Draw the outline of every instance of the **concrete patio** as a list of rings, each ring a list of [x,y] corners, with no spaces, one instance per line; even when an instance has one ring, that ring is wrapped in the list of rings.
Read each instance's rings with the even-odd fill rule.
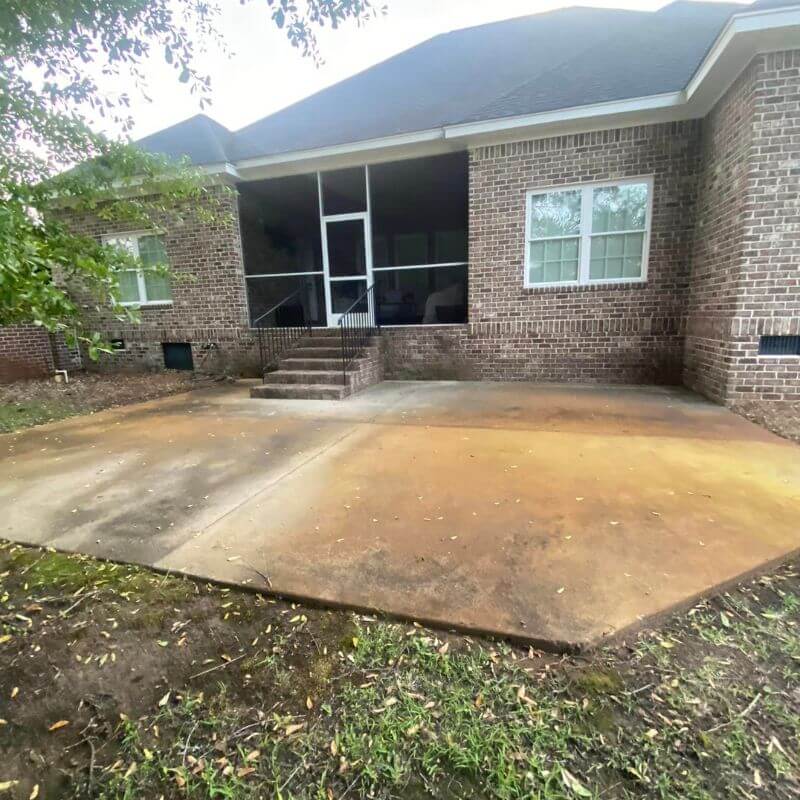
[[[525,638],[542,645],[574,648],[596,644],[800,549],[800,448],[684,390],[650,387],[576,387],[464,382],[385,382],[344,402],[251,400],[247,383],[204,390],[57,423],[0,438],[0,536],[265,589],[289,596],[380,611],[447,626]]]

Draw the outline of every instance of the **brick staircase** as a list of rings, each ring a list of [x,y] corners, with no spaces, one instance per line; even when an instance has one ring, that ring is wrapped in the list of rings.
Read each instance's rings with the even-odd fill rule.
[[[378,337],[371,337],[359,356],[351,362],[345,374],[342,370],[342,351],[340,330],[335,329],[314,329],[311,334],[300,339],[289,348],[278,361],[278,369],[265,374],[263,384],[252,388],[250,394],[255,398],[313,399],[341,399],[380,381],[382,376],[382,366]]]

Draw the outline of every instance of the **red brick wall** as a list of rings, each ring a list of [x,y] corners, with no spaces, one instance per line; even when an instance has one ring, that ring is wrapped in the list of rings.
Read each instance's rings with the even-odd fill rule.
[[[732,404],[747,400],[779,400],[800,398],[800,357],[775,358],[757,355],[760,335],[800,333],[800,50],[757,56],[704,120],[703,153],[686,344],[684,377],[686,384],[720,402]]]
[[[19,379],[47,376],[53,372],[53,357],[48,333],[41,328],[33,326],[20,326],[18,327],[0,327],[0,382],[9,382]]]
[[[469,324],[456,332],[403,329],[386,331],[389,374],[427,377],[459,375],[499,380],[575,381],[621,383],[680,383],[682,354],[682,321],[689,276],[700,124],[690,121],[558,137],[476,148],[470,155]],[[654,175],[652,232],[647,280],[639,284],[526,289],[523,284],[526,192],[539,187],[606,181],[646,175]]]
[[[162,342],[186,342],[191,343],[195,367],[203,369],[252,372],[256,359],[256,346],[249,331],[236,195],[212,190],[207,206],[216,213],[212,221],[199,211],[189,210],[183,213],[179,224],[164,222],[164,242],[174,278],[172,282],[172,304],[143,307],[140,312],[141,323],[137,325],[120,323],[109,314],[90,315],[90,320],[111,339],[123,339],[126,349],[111,356],[102,356],[98,366],[117,368],[164,368]],[[69,217],[70,226],[77,231],[97,238],[125,232],[118,226],[92,216],[78,217]]]

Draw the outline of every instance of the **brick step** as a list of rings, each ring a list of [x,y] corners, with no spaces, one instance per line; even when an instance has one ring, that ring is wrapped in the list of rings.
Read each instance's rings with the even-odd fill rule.
[[[254,398],[306,399],[327,400],[343,399],[349,392],[349,388],[343,385],[315,384],[285,384],[264,384],[252,387],[249,395]]]
[[[282,358],[278,361],[280,370],[292,370],[337,371],[341,372],[342,364],[341,356],[338,358],[312,358],[292,357]],[[351,364],[348,371],[353,371],[359,369],[364,362],[364,359],[355,359]]]
[[[267,373],[264,377],[264,382],[270,384],[303,384],[307,385],[316,384],[330,385],[337,384],[344,384],[345,380],[342,371],[320,370],[302,370],[280,369],[276,371]]]
[[[323,346],[314,344],[310,345],[303,343],[295,344],[295,345],[284,354],[283,358],[319,358],[332,359],[337,358],[341,360],[342,356],[342,350],[341,345],[337,346]],[[362,350],[362,356],[372,354],[369,351],[378,349],[366,345]]]

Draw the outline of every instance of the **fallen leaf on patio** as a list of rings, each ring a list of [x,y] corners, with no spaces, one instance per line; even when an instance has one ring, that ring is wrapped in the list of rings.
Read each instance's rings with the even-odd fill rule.
[[[591,793],[579,780],[563,767],[561,767],[561,776],[565,787],[579,797],[592,797]]]
[[[615,526],[620,524],[619,521],[613,520],[609,522],[610,525]]]
[[[70,724],[68,720],[59,720],[48,727],[48,730],[52,732],[60,729]]]
[[[232,562],[241,559],[241,556],[232,556],[227,559],[228,562]]]
[[[38,798],[40,789],[39,784],[35,784],[29,796],[29,800],[35,800]]]
[[[560,587],[557,591],[558,594],[560,594],[564,592],[565,591],[565,587]]]
[[[171,692],[168,691],[159,701],[158,703],[158,707],[164,707],[168,702],[170,698]]]
[[[584,499],[584,497],[576,497],[575,500],[579,502],[583,501]]]
[[[12,699],[16,698],[19,693],[19,687],[15,686],[16,687],[13,687],[10,695],[11,699]]]

